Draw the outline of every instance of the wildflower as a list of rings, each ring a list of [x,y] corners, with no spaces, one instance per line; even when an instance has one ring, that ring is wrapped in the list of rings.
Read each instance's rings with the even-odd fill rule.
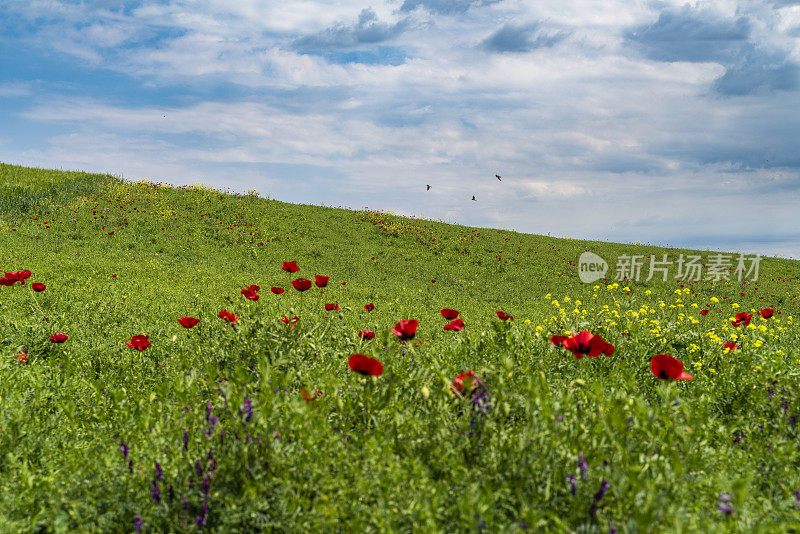
[[[361,331],[358,332],[359,337],[366,340],[370,340],[374,338],[375,337],[375,333],[368,329],[367,330]]]
[[[252,407],[252,403],[249,397],[250,396],[245,396],[244,399],[244,406],[243,406],[245,413],[245,421],[247,424],[250,420],[252,416],[253,412]]]
[[[272,287],[271,290],[272,293],[277,294],[282,294],[284,291],[284,289],[279,287]]]
[[[463,330],[463,319],[459,318],[452,321],[446,325],[444,327],[445,330]]]
[[[759,313],[764,319],[768,319],[774,316],[774,310],[770,308],[766,308],[759,311]]]
[[[225,310],[221,310],[218,315],[219,318],[223,319],[228,322],[235,323],[238,321],[238,316]]]
[[[658,378],[666,380],[692,380],[692,376],[684,372],[684,366],[681,361],[667,354],[658,354],[651,359],[651,371]]]
[[[588,464],[585,459],[583,452],[579,452],[579,458],[577,463],[580,470],[581,478],[586,480],[588,469]]]
[[[704,316],[706,316],[708,314],[709,310],[708,309],[704,309],[699,312],[699,313]]]
[[[585,355],[592,357],[597,357],[601,354],[605,354],[606,356],[610,356],[614,353],[615,347],[603,340],[599,334],[592,334],[588,331],[583,331],[578,334],[568,338],[565,336],[555,336],[551,339],[551,343],[558,345],[559,338],[563,347],[571,351],[577,359],[581,359]]]
[[[301,269],[297,266],[297,261],[292,261],[290,262],[284,261],[282,265],[282,269],[285,271],[292,273],[297,272]]]
[[[357,353],[350,356],[348,363],[349,368],[353,371],[363,375],[380,376],[383,372],[383,365],[379,360]]]
[[[295,316],[290,319],[289,319],[285,314],[281,320],[280,318],[280,321],[286,323],[284,324],[290,325],[293,327],[299,321],[299,317]]]
[[[158,479],[154,478],[151,483],[150,492],[151,490],[151,496],[154,502],[159,503],[160,503],[160,490],[158,486],[157,480]]]
[[[504,321],[509,320],[513,321],[514,317],[510,315],[505,314],[503,311],[496,311],[496,315],[502,320]]]
[[[163,470],[159,463],[155,461],[155,476],[157,480],[162,481],[163,481]]]
[[[329,280],[328,276],[319,275],[315,275],[315,282],[316,286],[321,288],[327,286]]]
[[[304,389],[301,390],[301,395],[307,403],[315,401],[323,395],[320,391],[314,388],[310,394]]]
[[[61,343],[65,342],[68,338],[67,334],[63,333],[57,333],[52,335],[49,339],[52,343]]]
[[[338,303],[332,303],[328,304],[325,304],[325,310],[328,311],[335,311],[340,309],[338,305]]]
[[[24,363],[27,361],[28,357],[24,350],[20,350],[20,352],[16,355],[15,356],[19,363]]]
[[[44,291],[46,289],[46,285],[41,283],[32,283],[31,287],[33,291],[40,292]]]
[[[148,335],[133,335],[130,341],[125,341],[126,345],[132,348],[138,349],[139,351],[143,351],[152,343],[148,341]]]
[[[717,507],[719,510],[728,516],[732,515],[733,511],[733,506],[729,503],[731,502],[731,498],[728,494],[724,493],[720,495],[720,502],[718,502]]]
[[[184,450],[188,451],[189,437],[189,435],[186,429],[184,427],[183,432],[183,438]]]
[[[452,320],[457,318],[459,314],[459,311],[453,309],[449,309],[445,308],[440,310],[441,315],[445,318],[449,320]]]
[[[371,312],[375,307],[373,303],[368,303],[370,304],[366,304],[364,307],[367,312]]]
[[[417,330],[419,321],[415,320],[400,320],[395,326],[392,331],[396,336],[402,340],[408,340],[413,339]]]
[[[573,497],[576,493],[575,475],[573,474],[574,475],[569,475],[566,479],[570,484],[570,492]]]
[[[752,318],[752,315],[745,312],[741,312],[736,314],[734,321],[731,321],[731,324],[736,327],[738,327],[742,325],[747,326],[749,325]]]
[[[185,317],[181,317],[178,321],[183,327],[187,328],[191,328],[197,324],[199,323],[199,319],[191,317],[189,317],[183,316]]]
[[[251,285],[246,288],[241,290],[240,293],[250,300],[256,301],[260,298],[258,294],[259,286],[255,285]]]
[[[123,438],[120,443],[121,454],[122,452],[124,459],[124,460],[128,461],[129,449],[129,448],[127,444]]]
[[[468,370],[467,372],[463,372],[459,374],[454,378],[450,388],[453,393],[463,394],[466,389],[470,393],[477,386],[477,381],[473,370]]]
[[[298,278],[291,282],[292,286],[297,290],[302,292],[310,289],[311,285],[312,284],[310,280],[302,278]]]
[[[737,349],[738,347],[739,346],[734,343],[728,342],[729,343],[724,343],[723,346],[724,347],[732,351],[733,350]]]
[[[137,514],[135,518],[134,524],[135,532],[141,532],[143,527],[143,523],[142,521],[141,514]]]

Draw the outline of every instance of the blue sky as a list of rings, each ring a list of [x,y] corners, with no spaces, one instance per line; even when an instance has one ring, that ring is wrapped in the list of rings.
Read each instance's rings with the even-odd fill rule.
[[[800,258],[800,0],[684,2],[659,1],[405,0],[376,1],[212,0],[108,1],[4,0],[0,10],[0,161],[33,166],[107,172],[131,179],[145,178],[179,185],[199,182],[243,192],[252,188],[286,202],[378,209],[461,224],[588,239],[655,243]]]

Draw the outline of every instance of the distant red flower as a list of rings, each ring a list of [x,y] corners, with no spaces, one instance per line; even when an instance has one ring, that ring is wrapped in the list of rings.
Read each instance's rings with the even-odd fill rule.
[[[367,330],[361,331],[358,332],[359,337],[366,340],[370,340],[374,338],[375,337],[375,333],[368,329]]]
[[[304,291],[309,290],[312,284],[310,280],[302,278],[298,278],[291,282],[292,286],[299,291]]]
[[[58,333],[54,334],[49,338],[51,342],[56,343],[61,343],[65,342],[68,338],[67,334],[63,333]]]
[[[178,321],[183,327],[187,328],[191,328],[197,324],[199,323],[199,319],[191,317],[189,317],[183,316],[185,317],[181,317]]]
[[[364,307],[367,312],[371,312],[375,307],[373,303],[370,303],[364,306]]]
[[[708,309],[704,309],[699,312],[699,313],[704,316],[708,314],[709,310]]]
[[[292,273],[297,272],[301,269],[297,266],[297,261],[292,261],[290,262],[284,261],[282,267],[282,269],[288,272]]]
[[[342,286],[346,285],[347,282],[342,282],[341,285],[344,285]]]
[[[226,321],[233,323],[237,322],[238,320],[238,316],[225,310],[223,310],[219,312],[218,316]]]
[[[349,368],[353,371],[365,375],[380,376],[383,372],[383,365],[379,360],[366,356],[367,355],[357,353],[350,356],[348,363]]]
[[[327,286],[329,280],[328,276],[319,275],[315,275],[315,285],[321,288]]]
[[[760,310],[759,314],[765,319],[768,319],[774,316],[774,310],[770,308],[768,308]]]
[[[114,235],[114,231],[110,231],[112,232],[107,233],[107,235],[112,236],[110,235]]]
[[[255,301],[259,300],[259,295],[257,294],[258,286],[251,286],[241,290],[241,294],[245,296],[247,299]],[[257,288],[254,290],[250,288]]]
[[[503,311],[496,311],[497,316],[502,320],[504,321],[509,320],[513,321],[514,317],[510,315],[506,315]]]
[[[651,370],[654,375],[660,379],[669,380],[691,380],[693,377],[683,371],[684,367],[683,363],[679,360],[667,354],[658,354],[651,359]]]
[[[116,278],[117,276],[116,274],[112,274],[111,276],[112,278]]]
[[[727,348],[731,350],[734,350],[738,348],[738,345],[735,344],[731,342],[726,342],[728,343],[723,343],[723,347]]]
[[[24,280],[31,277],[32,273],[28,270],[23,270],[25,271],[20,272],[20,280],[24,285]]]
[[[445,308],[440,310],[441,315],[445,318],[449,320],[452,320],[457,318],[459,314],[459,311],[453,309],[449,309]]]
[[[140,351],[144,351],[152,343],[148,341],[148,335],[133,335],[130,341],[125,342],[130,348],[134,348]]]
[[[24,363],[27,361],[28,357],[24,350],[20,350],[20,352],[16,355],[15,356],[19,363]]]
[[[463,319],[459,318],[452,321],[446,325],[444,327],[445,330],[463,330]]]
[[[15,279],[11,279],[7,277],[3,277],[1,278],[0,279],[0,285],[8,286],[12,286],[16,281]]]
[[[745,312],[740,312],[735,315],[735,320],[731,322],[733,326],[738,327],[742,325],[747,326],[750,324],[752,318],[752,314],[748,314]]]
[[[614,346],[604,341],[599,334],[592,334],[588,331],[583,331],[578,334],[571,337],[561,340],[561,346],[569,350],[574,354],[576,358],[580,359],[585,355],[592,357],[598,357],[601,353],[607,356],[611,356],[615,350]]]
[[[279,287],[272,287],[271,290],[272,293],[277,294],[282,294],[284,291],[284,289]]]
[[[454,393],[458,393],[463,394],[466,388],[471,392],[477,385],[477,381],[473,370],[469,370],[469,371],[458,374],[454,379],[451,385],[451,391]]]
[[[45,290],[46,289],[46,285],[42,283],[33,283],[31,286],[32,289],[37,292],[41,292]]]
[[[325,307],[326,311],[333,311],[338,310],[340,309],[338,305],[338,303],[331,303],[329,304],[325,304]]]
[[[295,316],[290,319],[289,319],[285,314],[281,320],[280,318],[280,321],[292,326],[293,328],[295,324],[296,324],[299,319],[299,317]]]
[[[560,347],[564,346],[562,345],[563,341],[569,339],[569,336],[560,335],[556,335],[551,337],[549,341],[553,344],[559,347]]]
[[[417,330],[418,326],[418,320],[400,320],[391,331],[402,340],[408,340],[413,339]]]
[[[315,387],[310,394],[304,389],[301,390],[301,394],[304,399],[307,403],[315,401],[323,396],[323,393],[318,390]]]
[[[431,283],[435,283],[436,281],[437,280],[433,279],[432,278]]]

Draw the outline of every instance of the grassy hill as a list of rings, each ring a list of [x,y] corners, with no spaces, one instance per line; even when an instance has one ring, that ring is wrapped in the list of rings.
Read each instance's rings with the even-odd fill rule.
[[[699,280],[667,279],[646,281],[650,257],[700,255],[707,266],[716,252],[561,239],[401,217],[386,213],[289,204],[252,195],[234,195],[201,186],[175,188],[164,184],[124,182],[111,176],[0,165],[0,272],[32,272],[25,284],[0,285],[0,452],[0,531],[114,530],[168,531],[274,529],[278,530],[571,531],[752,531],[757,525],[785,531],[797,522],[800,485],[797,416],[799,261],[762,258],[757,281]],[[578,357],[549,339],[587,330],[615,346],[612,356]],[[601,255],[611,266],[607,279],[583,285],[578,278],[578,258],[585,250]],[[660,353],[680,358],[693,380],[658,380],[651,371],[651,358]],[[640,281],[612,279],[617,257],[640,254],[646,259]],[[361,376],[347,366],[356,352],[382,361],[382,376]],[[403,319],[419,321],[415,337],[404,342],[391,331]],[[444,308],[458,310],[464,330],[445,330]],[[455,395],[452,380],[470,369],[476,378]],[[144,334],[152,344],[140,351],[125,344]],[[311,290],[297,291],[290,282],[300,277],[312,280]],[[749,327],[730,324],[741,311],[752,316]],[[258,284],[259,300],[247,299],[240,290]],[[200,319],[191,330],[178,323],[182,315]],[[218,317],[222,309],[239,316],[235,324]],[[326,287],[314,286],[315,274],[330,277]],[[282,270],[287,261],[297,261],[298,273]],[[769,307],[776,315],[766,320],[757,313]],[[377,335],[370,341],[358,337],[367,328]],[[68,334],[63,344],[49,340],[56,333]]]

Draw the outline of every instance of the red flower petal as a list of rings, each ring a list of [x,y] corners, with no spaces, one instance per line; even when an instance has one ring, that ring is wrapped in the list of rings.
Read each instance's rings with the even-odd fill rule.
[[[199,323],[199,319],[191,317],[189,317],[183,316],[185,317],[181,317],[178,321],[183,327],[187,328],[191,328],[197,324]]]
[[[379,376],[383,373],[383,366],[379,360],[358,353],[350,356],[348,363],[349,368],[354,371],[364,375]]]
[[[400,320],[391,331],[402,340],[408,340],[413,339],[417,330],[419,321],[415,320]]]
[[[459,311],[453,309],[449,309],[445,308],[440,310],[441,315],[445,318],[449,320],[452,320],[457,318],[459,314]]]
[[[292,286],[299,291],[304,291],[309,290],[312,284],[310,280],[302,278],[298,278],[291,282]]]
[[[328,276],[319,275],[315,275],[315,283],[318,287],[322,288],[327,286],[329,280]]]

